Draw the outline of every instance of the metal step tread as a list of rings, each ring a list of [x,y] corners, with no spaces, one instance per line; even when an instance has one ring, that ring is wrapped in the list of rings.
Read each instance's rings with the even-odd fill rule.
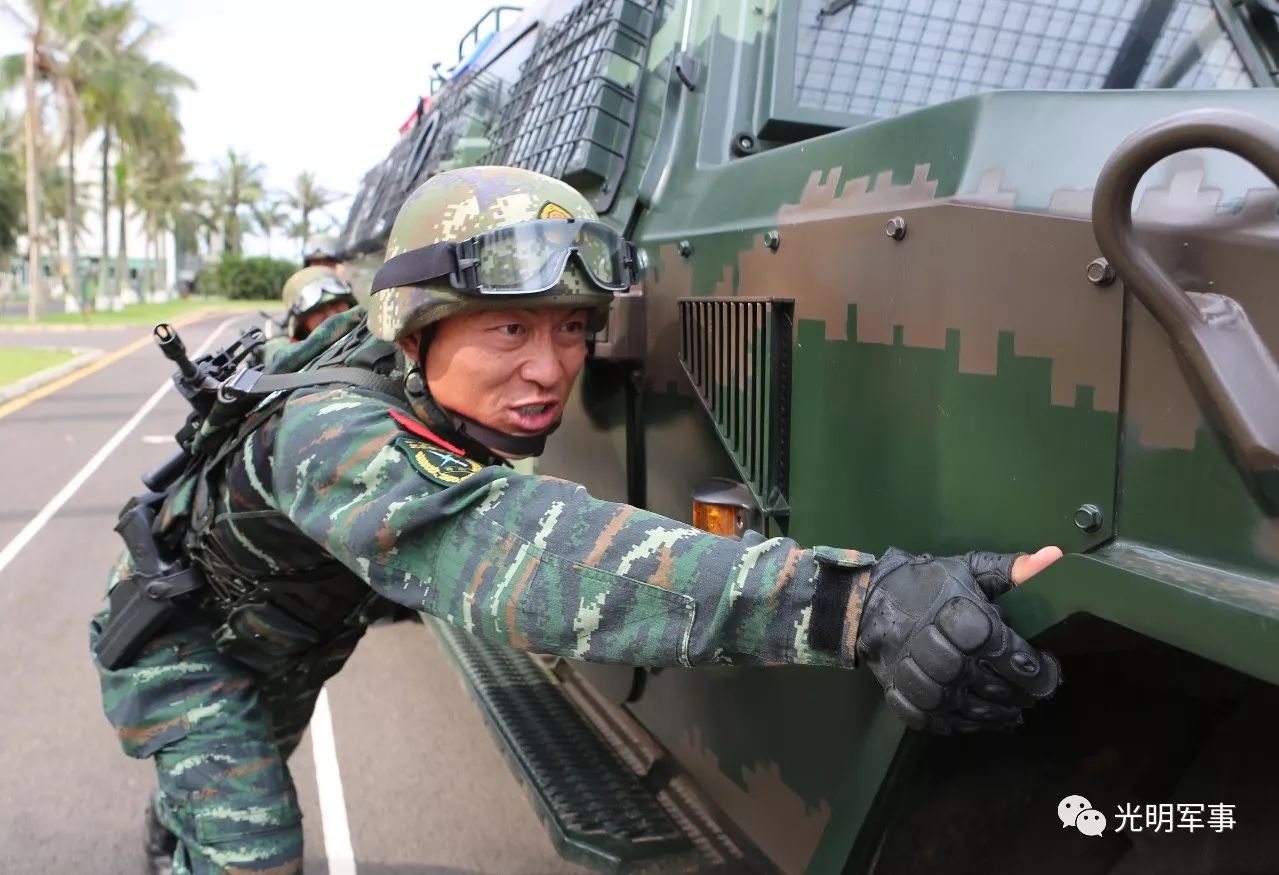
[[[445,622],[432,619],[431,624],[457,666],[518,775],[524,780],[558,851],[564,858],[597,871],[622,873],[691,871],[698,858],[695,846],[635,774],[529,656],[503,646],[485,642]]]

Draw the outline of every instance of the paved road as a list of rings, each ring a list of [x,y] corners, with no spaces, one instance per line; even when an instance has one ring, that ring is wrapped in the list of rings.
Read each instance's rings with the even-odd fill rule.
[[[151,779],[149,763],[124,758],[101,711],[96,679],[87,654],[86,623],[100,601],[106,569],[120,547],[111,527],[120,504],[139,487],[138,475],[163,460],[173,448],[159,437],[171,434],[184,416],[182,399],[170,390],[0,572],[0,771],[6,790],[0,797],[0,873],[140,873],[140,817]],[[346,669],[328,685],[334,737],[356,870],[361,875],[580,872],[558,859],[517,783],[499,756],[477,712],[428,629],[416,623],[374,627]],[[168,379],[169,367],[159,354],[145,347],[110,366],[0,419],[0,561],[26,527]],[[307,872],[328,873],[316,775],[314,738],[307,739],[291,762],[307,823]],[[216,317],[183,331],[188,350],[194,350],[221,327],[221,341],[254,316],[227,323]],[[137,338],[138,330],[75,332],[74,345],[115,349]],[[58,345],[62,336],[0,332],[0,344]]]

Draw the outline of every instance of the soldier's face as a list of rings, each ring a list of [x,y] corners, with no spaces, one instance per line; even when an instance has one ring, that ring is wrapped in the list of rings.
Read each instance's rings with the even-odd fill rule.
[[[496,430],[515,435],[537,435],[552,427],[562,416],[565,403],[586,356],[587,310],[539,309],[512,309],[463,314],[440,321],[427,349],[425,378],[433,398],[442,406]]]
[[[303,315],[298,319],[301,337],[305,338],[330,316],[350,309],[350,304],[344,301],[331,301]]]

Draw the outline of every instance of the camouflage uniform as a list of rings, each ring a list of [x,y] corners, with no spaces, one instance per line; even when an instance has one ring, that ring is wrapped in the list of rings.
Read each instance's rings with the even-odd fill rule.
[[[371,621],[393,603],[434,615],[497,644],[566,658],[646,666],[736,664],[853,666],[859,624],[874,558],[855,550],[802,547],[787,538],[723,538],[638,508],[595,499],[574,482],[517,473],[490,451],[450,428],[449,416],[432,402],[418,368],[390,341],[455,310],[448,290],[413,287],[378,293],[367,321],[362,307],[329,318],[310,338],[287,349],[273,370],[355,364],[392,377],[405,391],[399,398],[352,386],[301,389],[263,402],[223,451],[171,494],[156,524],[162,540],[179,545],[206,572],[209,594],[146,648],[133,666],[111,672],[99,667],[106,710],[127,755],[156,758],[159,818],[180,840],[175,872],[294,872],[301,866],[301,817],[285,761],[302,735],[323,682],[340,669]],[[475,197],[445,215],[444,239],[473,235],[479,213],[518,216],[552,201],[482,168],[458,173]],[[563,287],[528,304],[600,305],[577,289]],[[556,208],[589,211],[581,196],[557,182]],[[419,190],[400,215],[437,210]],[[431,195],[455,196],[443,180]],[[393,231],[388,256],[405,245]],[[101,613],[92,624],[95,638],[105,618]],[[128,573],[123,559],[111,577]]]

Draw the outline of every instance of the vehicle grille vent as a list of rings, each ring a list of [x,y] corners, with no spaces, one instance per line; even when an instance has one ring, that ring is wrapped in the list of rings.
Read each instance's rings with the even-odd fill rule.
[[[640,84],[659,0],[584,0],[554,25],[542,31],[490,135],[493,146],[482,163],[518,166],[565,180],[589,196],[597,212],[607,211],[615,195],[631,141]]]
[[[776,299],[749,299],[685,298],[678,301],[681,332],[680,362],[746,484],[750,487],[764,513],[776,516],[788,514],[788,473],[793,301]]]

